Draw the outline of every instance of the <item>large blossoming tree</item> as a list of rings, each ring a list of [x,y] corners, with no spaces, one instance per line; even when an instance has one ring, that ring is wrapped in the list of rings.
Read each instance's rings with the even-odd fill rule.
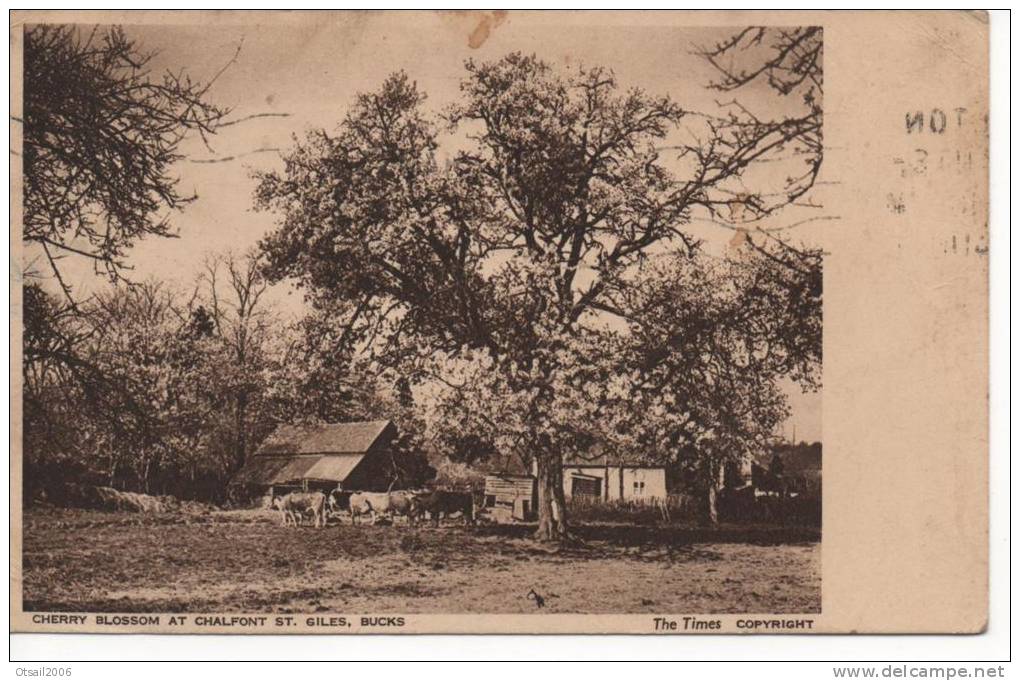
[[[561,467],[564,454],[584,455],[596,445],[628,447],[651,456],[668,455],[677,445],[757,436],[783,416],[784,403],[774,384],[781,375],[797,373],[810,382],[817,355],[810,318],[820,312],[820,262],[818,254],[753,240],[726,273],[712,267],[687,227],[693,219],[741,215],[749,221],[771,214],[802,192],[800,173],[776,186],[749,191],[742,178],[757,161],[819,145],[821,120],[813,101],[805,111],[768,122],[729,110],[717,115],[693,114],[671,99],[620,88],[612,72],[601,68],[555,69],[535,57],[513,54],[492,63],[467,62],[459,101],[438,114],[429,110],[424,93],[403,73],[390,77],[377,92],[360,95],[335,132],[312,131],[287,154],[283,171],[261,174],[256,204],[281,216],[278,226],[263,242],[270,278],[293,277],[308,290],[313,304],[339,311],[362,332],[363,347],[377,363],[412,379],[436,433],[454,448],[472,443],[476,454],[519,454],[538,461],[538,539],[557,540],[568,536]]]

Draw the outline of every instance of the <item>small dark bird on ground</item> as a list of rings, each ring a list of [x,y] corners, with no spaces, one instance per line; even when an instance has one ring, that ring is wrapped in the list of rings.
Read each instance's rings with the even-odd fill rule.
[[[527,599],[535,601],[536,607],[540,608],[544,607],[545,603],[545,598],[540,595],[532,588],[527,595]]]

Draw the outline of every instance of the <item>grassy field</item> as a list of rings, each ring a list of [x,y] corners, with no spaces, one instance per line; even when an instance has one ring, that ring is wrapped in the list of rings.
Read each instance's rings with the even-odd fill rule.
[[[110,513],[51,509],[26,511],[24,519],[24,610],[107,612],[237,612],[508,613],[535,612],[536,604],[526,596],[532,588],[546,599],[544,612],[599,613],[808,613],[820,610],[820,543],[817,529],[723,527],[708,529],[678,527],[587,525],[576,528],[580,541],[572,547],[551,547],[529,540],[529,526],[433,527],[332,525],[326,529],[280,527],[275,516],[265,511],[215,512],[197,515]]]

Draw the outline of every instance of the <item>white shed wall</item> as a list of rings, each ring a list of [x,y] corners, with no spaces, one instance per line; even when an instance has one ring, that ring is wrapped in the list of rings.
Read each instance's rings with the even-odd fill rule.
[[[661,468],[622,468],[622,486],[621,485],[621,467],[585,466],[581,467],[565,467],[563,471],[564,494],[568,498],[572,497],[573,485],[572,478],[576,476],[600,479],[601,498],[608,501],[621,500],[648,500],[665,498],[667,494],[665,470]]]

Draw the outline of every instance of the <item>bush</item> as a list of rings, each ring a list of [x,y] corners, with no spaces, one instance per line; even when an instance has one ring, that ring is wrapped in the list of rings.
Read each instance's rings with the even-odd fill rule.
[[[572,522],[641,525],[648,526],[674,524],[701,524],[707,521],[707,511],[704,500],[688,494],[675,494],[662,499],[610,501],[587,497],[574,497],[567,500],[568,516]],[[785,525],[821,527],[821,497],[817,495],[800,495],[783,499],[769,496],[756,497],[753,488],[736,490],[721,490],[718,497],[718,518],[723,523]]]
[[[821,527],[821,495],[804,494],[783,498],[773,495],[756,496],[754,487],[732,490],[724,490],[720,492],[718,502],[719,519],[724,522],[747,523],[761,523]]]
[[[656,498],[645,500],[617,500],[605,501],[600,499],[579,496],[568,499],[567,503],[568,517],[575,522],[593,522],[650,525],[695,522],[698,518],[698,505],[690,495],[676,494],[661,498]]]

